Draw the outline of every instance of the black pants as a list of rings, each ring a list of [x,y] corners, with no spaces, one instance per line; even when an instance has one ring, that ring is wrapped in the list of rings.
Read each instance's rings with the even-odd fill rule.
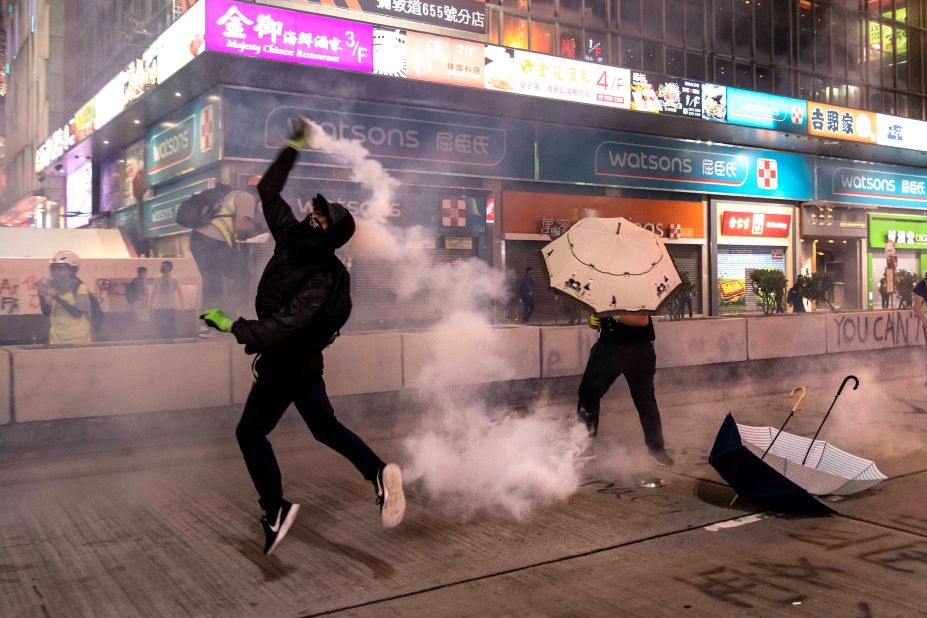
[[[882,306],[883,310],[889,308],[889,294],[885,293],[881,293]]]
[[[264,511],[272,516],[280,506],[283,495],[280,469],[267,436],[275,427],[290,404],[294,403],[316,440],[328,446],[350,460],[367,480],[374,482],[377,473],[385,464],[361,439],[341,424],[336,418],[321,377],[314,381],[285,383],[259,378],[252,388],[236,430],[236,435],[248,470],[259,496],[259,503]]]
[[[585,423],[592,437],[597,435],[600,411],[600,401],[620,374],[625,374],[632,398],[639,415],[647,446],[651,451],[664,449],[661,419],[654,392],[655,354],[652,343],[648,342],[633,344],[617,344],[605,342],[600,338],[593,347],[579,387],[578,415],[581,422]]]
[[[523,307],[523,313],[522,322],[527,325],[535,309],[535,302],[533,296],[523,296],[521,300]]]
[[[204,310],[212,308],[223,308],[225,304],[223,296],[224,286],[224,278],[232,273],[238,262],[238,253],[225,242],[209,237],[194,230],[190,238],[190,249],[202,277],[202,306]]]

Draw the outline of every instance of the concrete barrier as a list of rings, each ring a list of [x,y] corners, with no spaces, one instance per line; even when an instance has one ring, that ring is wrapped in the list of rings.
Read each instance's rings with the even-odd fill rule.
[[[598,338],[598,332],[586,326],[562,326],[541,329],[541,377],[559,377],[575,375],[579,375],[583,373],[592,346]]]
[[[864,312],[843,314],[839,313],[828,315],[826,320],[827,352],[831,353],[888,348],[902,346],[923,344],[923,338],[919,323],[910,310],[897,310],[893,311]]]
[[[13,390],[18,422],[223,406],[231,405],[230,362],[228,343],[224,341],[193,341],[166,344],[132,345],[108,345],[68,348],[10,348],[14,370]]]
[[[752,317],[747,319],[747,349],[748,359],[753,360],[825,354],[827,350],[826,339],[826,321],[831,314],[818,314]]]
[[[476,384],[492,382],[541,378],[540,359],[540,329],[532,327],[498,327],[476,334],[453,323],[432,331],[402,334],[403,379],[405,388],[421,388]]]
[[[324,378],[329,396],[354,395],[402,390],[402,336],[398,331],[340,336],[324,353]],[[244,354],[242,345],[231,342],[232,402],[236,405],[244,404],[253,383],[252,362],[255,357]]]
[[[701,320],[660,321],[655,323],[656,338],[655,344],[657,368],[673,367],[747,361],[747,321],[743,319],[709,319]]]
[[[12,413],[11,406],[13,398],[11,390],[11,360],[9,351],[0,348],[0,425],[4,425],[10,423],[12,419]]]

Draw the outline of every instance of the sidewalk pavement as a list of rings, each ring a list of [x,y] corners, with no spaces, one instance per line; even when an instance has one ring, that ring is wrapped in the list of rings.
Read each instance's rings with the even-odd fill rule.
[[[623,386],[607,400],[598,443],[600,456],[589,465],[581,490],[565,502],[535,510],[524,523],[499,514],[462,521],[410,485],[406,521],[393,531],[380,528],[372,489],[346,461],[313,441],[306,429],[291,422],[272,438],[284,472],[287,494],[305,506],[289,536],[271,558],[262,557],[256,498],[234,442],[231,417],[210,436],[199,435],[155,445],[72,448],[64,452],[37,447],[0,460],[0,616],[296,616],[329,614],[371,616],[927,616],[927,517],[922,506],[927,498],[927,410],[922,379],[879,384],[862,376],[860,390],[844,392],[821,436],[845,449],[874,460],[890,479],[875,490],[831,503],[840,515],[818,518],[778,516],[744,500],[731,507],[732,492],[707,463],[707,454],[724,414],[730,410],[742,424],[780,424],[792,403],[785,394],[729,398],[722,405],[694,387],[689,400],[662,404],[667,445],[677,464],[670,472],[655,469],[644,456],[640,426]],[[832,390],[813,389],[789,429],[810,436],[839,387],[839,375]],[[403,460],[399,429],[370,441],[385,458]],[[660,475],[666,487],[646,490],[638,480]],[[574,413],[571,402],[562,403],[564,416]]]

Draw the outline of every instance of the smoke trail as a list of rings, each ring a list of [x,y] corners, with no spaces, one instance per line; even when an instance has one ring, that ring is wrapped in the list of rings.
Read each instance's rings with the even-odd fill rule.
[[[478,259],[437,265],[422,248],[429,233],[421,228],[396,229],[386,224],[393,192],[399,185],[360,143],[333,138],[312,121],[312,146],[344,158],[353,171],[351,177],[371,193],[369,216],[358,221],[358,233],[346,248],[353,254],[390,260],[399,271],[400,289],[396,291],[400,301],[415,296],[428,303],[440,320],[430,333],[432,340],[429,363],[419,380],[432,386],[421,393],[422,405],[430,413],[405,441],[407,480],[420,482],[428,496],[437,500],[443,510],[468,518],[480,512],[504,512],[522,520],[536,506],[565,499],[579,488],[581,463],[575,458],[586,444],[585,430],[576,423],[565,424],[542,407],[527,417],[507,416],[477,397],[452,394],[452,385],[512,379],[518,372],[500,346],[500,338],[487,317],[492,302],[505,294],[504,274]]]

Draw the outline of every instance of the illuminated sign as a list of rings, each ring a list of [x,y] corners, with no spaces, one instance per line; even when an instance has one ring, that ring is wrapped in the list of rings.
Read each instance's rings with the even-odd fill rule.
[[[701,108],[701,83],[680,78],[673,78],[658,74],[633,71],[631,75],[631,110],[683,115],[701,118],[702,113]]]
[[[305,2],[312,2],[360,12],[370,13],[419,22],[442,27],[483,34],[486,28],[484,0],[443,0],[439,2],[415,1],[365,0],[301,0]]]
[[[876,126],[876,114],[847,108],[812,102],[808,102],[808,134],[846,140],[874,143],[877,141]]]
[[[311,14],[228,0],[209,0],[206,7],[206,27],[205,42],[207,50],[240,56],[284,61],[290,63],[338,68],[368,73],[373,73],[373,25],[347,21]]]
[[[149,185],[156,185],[178,175],[203,167],[219,160],[219,149],[215,140],[218,115],[218,103],[213,96],[207,96],[186,107],[163,122],[150,129],[146,136],[146,148],[145,171]]]
[[[913,169],[893,166],[875,165],[834,160],[821,160],[817,166],[817,198],[824,201],[845,202],[875,205],[892,205],[906,207],[927,208],[927,176],[922,169]]]
[[[786,238],[790,235],[791,215],[757,212],[724,211],[721,215],[721,234],[725,236],[759,237],[764,238]]]
[[[924,249],[924,245],[927,244],[927,220],[920,216],[890,215],[883,215],[869,214],[869,244],[871,248],[880,248],[884,247],[886,256],[895,255],[895,249]]]
[[[408,78],[467,87],[482,88],[484,84],[483,68],[485,63],[482,43],[460,40],[414,32],[408,32],[407,38]]]
[[[77,144],[93,133],[96,108],[95,99],[91,99],[91,101],[86,104],[79,110],[69,124],[71,133],[74,135],[74,139]]]
[[[921,150],[927,142],[927,122],[880,114],[876,114],[877,143],[881,145]]]
[[[702,118],[709,120],[723,122],[726,120],[727,112],[727,89],[725,86],[703,83],[701,87],[702,105]]]
[[[525,95],[625,109],[630,109],[630,70],[592,64],[579,61],[493,46],[485,46],[484,84],[487,89],[511,92]]]
[[[733,88],[727,88],[727,122],[741,125],[792,132],[805,133],[807,129],[807,101],[783,97]]]
[[[397,30],[388,28],[374,27],[372,48],[373,52],[373,73],[390,77],[405,78],[407,74],[408,55],[407,50],[407,33],[402,30]]]

